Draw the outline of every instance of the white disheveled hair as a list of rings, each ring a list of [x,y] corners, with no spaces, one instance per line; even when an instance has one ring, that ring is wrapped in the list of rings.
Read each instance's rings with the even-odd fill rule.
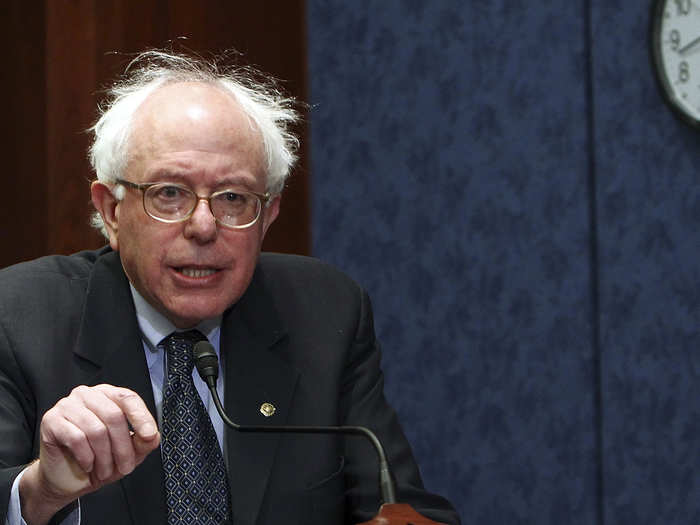
[[[150,50],[140,54],[129,63],[123,78],[107,90],[107,101],[99,106],[100,118],[90,130],[94,133],[94,140],[89,150],[89,159],[99,181],[113,184],[117,178],[121,178],[128,161],[131,126],[134,115],[146,98],[159,88],[168,84],[193,81],[206,83],[224,90],[233,96],[261,135],[266,164],[266,190],[273,196],[280,194],[297,158],[298,139],[289,129],[300,117],[294,108],[295,100],[282,94],[274,83],[250,67],[220,68],[215,61],[206,61],[202,58],[158,50]],[[97,211],[92,218],[92,224],[107,236],[102,218]],[[124,188],[118,185],[114,191],[115,197],[120,200],[124,197]]]

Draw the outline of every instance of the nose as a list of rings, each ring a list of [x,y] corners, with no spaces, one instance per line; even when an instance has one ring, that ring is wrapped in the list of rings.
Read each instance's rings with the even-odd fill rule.
[[[210,242],[216,239],[218,229],[215,217],[211,212],[207,198],[199,198],[196,206],[190,217],[185,223],[184,236],[202,243]]]

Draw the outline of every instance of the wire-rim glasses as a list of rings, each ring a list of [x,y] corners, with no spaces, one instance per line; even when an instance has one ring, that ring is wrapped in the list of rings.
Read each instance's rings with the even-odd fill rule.
[[[188,187],[180,184],[168,182],[159,182],[138,184],[124,179],[116,179],[116,183],[142,192],[142,200],[144,211],[152,218],[163,223],[174,223],[186,221],[190,218],[201,200],[207,201],[210,211],[218,224],[233,229],[245,229],[255,224],[260,217],[262,209],[270,199],[270,193],[263,194],[250,191],[243,191],[230,188],[215,192],[208,196],[200,196]]]

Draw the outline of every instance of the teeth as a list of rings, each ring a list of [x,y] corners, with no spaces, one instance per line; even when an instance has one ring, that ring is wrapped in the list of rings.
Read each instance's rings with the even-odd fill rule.
[[[205,277],[213,274],[217,271],[213,269],[206,269],[184,268],[180,268],[180,272],[184,275],[188,277],[197,278]]]

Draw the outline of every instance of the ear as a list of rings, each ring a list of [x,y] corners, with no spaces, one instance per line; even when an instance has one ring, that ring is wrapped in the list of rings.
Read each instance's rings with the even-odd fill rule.
[[[275,196],[263,210],[262,223],[263,223],[262,228],[263,228],[261,241],[265,236],[270,226],[275,220],[279,214],[281,197],[280,195]]]
[[[99,181],[94,181],[91,185],[91,195],[93,204],[101,216],[108,234],[110,246],[114,251],[118,251],[118,218],[119,214],[118,207],[119,202],[113,194],[111,189],[106,185]]]

